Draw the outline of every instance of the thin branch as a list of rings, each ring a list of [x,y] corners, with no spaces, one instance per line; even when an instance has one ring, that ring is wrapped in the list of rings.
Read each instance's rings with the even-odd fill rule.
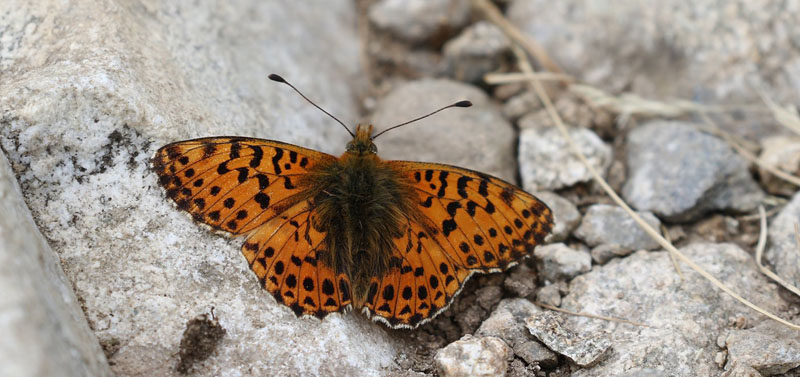
[[[684,277],[677,260],[673,253],[669,253],[670,259],[676,272],[679,276],[681,283],[684,281]],[[673,242],[670,238],[669,232],[667,228],[661,223],[661,229],[662,233],[667,241],[671,244]]]
[[[484,82],[491,85],[496,85],[513,83],[526,82],[534,79],[544,81],[561,81],[571,83],[575,79],[569,75],[549,72],[540,72],[532,74],[514,72],[512,73],[488,73],[483,78]]]
[[[570,315],[591,318],[600,319],[609,321],[614,322],[630,324],[635,326],[648,327],[653,327],[646,324],[627,320],[612,317],[593,314],[585,313],[575,312],[560,308],[549,305],[537,301],[533,304],[551,310],[564,313]]]
[[[746,159],[779,178],[798,186],[800,186],[800,178],[792,174],[788,173],[773,166],[768,165],[748,150],[735,141],[733,137],[728,133],[719,128],[713,120],[704,111],[697,112],[703,120],[712,128],[712,133],[722,138],[735,150]]]
[[[800,296],[800,291],[798,288],[787,282],[763,265],[762,259],[766,244],[767,236],[767,220],[766,213],[763,206],[759,206],[760,224],[761,229],[760,230],[759,238],[756,248],[755,261],[760,271],[765,275],[796,295]],[[798,230],[797,223],[795,223],[795,234],[798,245],[800,248],[800,230]]]
[[[472,0],[473,6],[483,13],[488,20],[496,25],[512,40],[518,44],[523,46],[536,60],[546,70],[553,73],[564,73],[563,69],[550,57],[546,50],[507,20],[497,7],[488,0]]]
[[[800,135],[800,117],[795,107],[791,106],[782,107],[773,101],[762,91],[757,91],[768,108],[769,108],[777,122],[795,133]]]

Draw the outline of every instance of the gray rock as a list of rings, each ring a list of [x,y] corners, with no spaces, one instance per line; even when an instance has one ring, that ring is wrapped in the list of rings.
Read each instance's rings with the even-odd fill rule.
[[[534,296],[536,292],[536,288],[537,272],[523,263],[515,267],[514,267],[504,280],[503,285],[506,290],[510,291],[519,297],[525,298]]]
[[[558,284],[550,284],[543,287],[537,292],[536,299],[537,301],[547,305],[558,307],[561,305],[561,293]]]
[[[614,341],[613,350],[608,357],[592,368],[578,371],[574,374],[581,377],[614,375],[632,365],[642,369],[658,369],[671,376],[706,376],[719,374],[720,370],[715,360],[715,355],[719,349],[715,341],[718,334],[731,328],[731,317],[749,323],[765,320],[760,315],[738,302],[726,296],[695,272],[684,267],[682,281],[675,271],[667,253],[640,251],[623,258],[614,259],[604,266],[597,266],[590,272],[577,277],[570,282],[570,293],[563,298],[561,307],[568,310],[614,317],[647,324],[650,328],[581,317],[569,317],[564,326],[578,333],[607,332]],[[747,292],[747,298],[768,311],[779,313],[786,309],[776,287],[758,272],[749,254],[733,244],[718,244],[704,243],[683,247],[681,251],[736,292]]]
[[[529,364],[537,364],[543,367],[553,367],[558,363],[557,355],[535,340],[527,330],[525,324],[527,319],[541,312],[539,308],[526,299],[505,299],[501,301],[490,317],[485,320],[474,334],[478,336],[485,337],[489,336],[501,339],[513,349],[514,354]]]
[[[426,41],[443,32],[450,32],[461,27],[469,20],[470,10],[469,0],[380,0],[369,7],[368,14],[369,20],[379,28],[383,29],[404,40],[417,43]]]
[[[468,27],[457,37],[447,42],[443,48],[443,54],[448,75],[460,81],[475,83],[482,83],[484,74],[497,70],[501,65],[502,56],[510,51],[510,41],[497,26],[486,21],[480,21]]]
[[[754,210],[764,195],[749,173],[746,161],[728,146],[723,140],[702,132],[683,122],[653,121],[631,131],[627,141],[627,164],[629,177],[622,190],[623,197],[635,208],[642,211],[651,211],[663,219],[674,222],[691,221],[711,210],[727,210],[745,212]]]
[[[590,367],[599,362],[609,352],[612,342],[608,337],[600,333],[574,332],[562,326],[562,315],[554,312],[544,312],[527,319],[526,326],[530,332],[550,349],[567,357],[581,367]]]
[[[470,335],[466,335],[460,339],[437,351],[434,360],[438,372],[445,377],[494,376],[505,376],[509,360],[512,355],[511,349],[501,339],[494,337],[474,337]]]
[[[778,375],[800,366],[800,335],[797,331],[773,321],[766,321],[752,328],[741,330],[731,330],[725,342],[728,352],[728,368],[736,364],[749,366],[766,376]]]
[[[473,102],[473,107],[450,109],[405,127],[388,132],[375,140],[381,158],[446,163],[484,172],[513,182],[516,174],[514,145],[515,133],[512,127],[492,105],[484,92],[473,86],[449,80],[421,80],[398,86],[379,102],[371,120],[378,132],[464,98]]]
[[[581,215],[576,206],[568,200],[552,192],[546,191],[535,192],[535,196],[544,202],[552,210],[554,222],[553,228],[550,234],[546,238],[545,242],[559,242],[567,239],[573,230],[577,227],[581,220]]]
[[[763,375],[753,368],[745,365],[735,364],[729,369],[724,372],[720,377],[762,377]]]
[[[521,122],[525,115],[543,107],[535,91],[527,90],[508,99],[503,105],[502,110],[505,117],[513,121],[519,120]],[[521,123],[520,128],[524,128]]]
[[[766,138],[761,141],[761,153],[759,156],[759,161],[768,166],[796,175],[800,174],[800,138],[794,137],[776,136]],[[763,168],[759,166],[759,173],[761,183],[767,192],[776,195],[791,196],[797,191],[798,187],[793,184],[775,176],[768,172]]]
[[[568,72],[576,74],[580,80],[613,92],[628,91],[647,97],[707,100],[711,103],[747,103],[760,102],[756,88],[763,88],[780,102],[797,103],[798,81],[784,78],[798,76],[800,69],[800,52],[795,48],[800,32],[796,27],[796,19],[782,4],[767,1],[757,2],[738,0],[727,2],[722,7],[716,0],[648,2],[633,0],[616,1],[612,10],[603,2],[589,3],[578,0],[554,2],[544,0],[514,0],[506,11],[508,18],[532,37]]]
[[[591,255],[587,252],[573,249],[562,243],[556,243],[537,247],[534,252],[538,271],[545,280],[552,282],[561,279],[569,280],[580,274],[591,270]]]
[[[289,1],[280,6],[257,1],[179,3],[153,2],[135,3],[85,2],[73,3],[45,0],[34,2],[0,2],[0,23],[4,25],[0,58],[0,139],[37,224],[57,255],[96,337],[108,347],[112,372],[118,375],[174,376],[182,333],[188,320],[212,307],[227,333],[212,357],[195,367],[196,376],[289,374],[378,375],[393,367],[398,343],[381,328],[353,314],[331,316],[323,321],[296,317],[289,308],[277,303],[259,285],[240,252],[241,240],[228,241],[198,226],[169,204],[147,164],[153,150],[169,142],[210,135],[245,135],[280,140],[339,154],[349,136],[336,124],[286,87],[265,79],[270,72],[278,72],[331,111],[354,120],[357,108],[350,78],[360,76],[353,4],[348,1],[325,2],[326,12],[308,11],[317,7]],[[0,348],[23,346],[3,335]],[[56,330],[43,347],[55,346]],[[25,280],[18,280],[16,290],[27,290]]]
[[[792,199],[771,222],[768,229],[769,239],[769,246],[764,254],[766,261],[773,266],[775,273],[789,283],[796,287],[800,286],[800,250],[800,245],[798,245],[795,234],[795,226],[800,224],[800,193],[797,193]]]
[[[559,130],[555,128],[545,129],[525,129],[520,133],[519,150],[520,173],[522,180],[523,188],[528,191],[553,190],[571,186],[577,183],[585,182],[592,179],[590,172],[572,152]],[[573,128],[568,131],[581,151],[587,158],[590,164],[603,176],[612,160],[612,150],[591,130],[583,128]]]
[[[0,152],[0,215],[0,293],[0,334],[0,376],[112,376],[111,371],[96,337],[89,327],[81,309],[81,305],[63,271],[58,258],[36,226],[6,157]]]
[[[608,260],[607,255],[624,256],[633,251],[643,249],[647,250],[659,248],[659,244],[639,227],[629,215],[621,208],[615,205],[597,204],[589,207],[574,235],[590,247],[602,247],[603,253],[592,252],[593,256],[597,254],[600,263],[604,263]],[[639,212],[638,214],[651,226],[660,233],[660,222],[651,212]]]

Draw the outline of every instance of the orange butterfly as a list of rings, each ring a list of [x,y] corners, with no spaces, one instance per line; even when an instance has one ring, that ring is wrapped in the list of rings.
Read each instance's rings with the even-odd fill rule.
[[[552,229],[552,211],[537,198],[504,181],[482,173],[442,164],[381,160],[377,155],[372,126],[358,126],[343,155],[339,157],[276,141],[239,137],[215,137],[176,142],[158,149],[151,162],[167,195],[199,222],[229,233],[247,235],[241,250],[263,287],[297,314],[320,317],[354,308],[393,328],[416,328],[445,310],[472,274],[503,271],[530,253]],[[427,115],[452,107],[469,107],[469,101],[462,101]],[[269,75],[272,79],[296,88],[277,75]]]

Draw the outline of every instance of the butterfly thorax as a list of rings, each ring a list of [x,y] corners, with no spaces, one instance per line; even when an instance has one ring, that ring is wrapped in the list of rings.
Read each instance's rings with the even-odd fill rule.
[[[399,267],[399,261],[393,261],[391,257],[395,244],[394,240],[406,236],[408,220],[415,213],[409,181],[377,156],[376,149],[369,136],[372,127],[359,127],[353,140],[348,144],[347,151],[338,159],[314,169],[307,184],[313,188],[313,204],[318,214],[314,220],[314,227],[326,233],[324,243],[326,252],[319,255],[320,262],[329,265],[337,274],[342,273],[350,277],[355,308],[360,307],[366,299],[371,279],[383,276],[393,267]]]

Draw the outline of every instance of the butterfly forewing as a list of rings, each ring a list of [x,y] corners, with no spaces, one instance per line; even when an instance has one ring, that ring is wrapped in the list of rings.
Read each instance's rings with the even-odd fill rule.
[[[173,143],[159,149],[153,159],[153,166],[159,176],[159,182],[179,207],[189,212],[195,220],[205,223],[217,229],[236,234],[245,233],[253,230],[292,205],[291,199],[302,190],[297,184],[300,177],[315,165],[336,158],[326,154],[288,144],[266,140],[230,137],[198,139]]]

